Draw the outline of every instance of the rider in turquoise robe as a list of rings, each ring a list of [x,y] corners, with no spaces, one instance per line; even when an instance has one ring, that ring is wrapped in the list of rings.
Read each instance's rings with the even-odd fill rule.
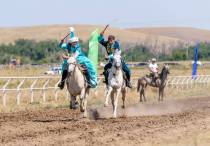
[[[68,43],[64,43],[64,40],[61,40],[59,47],[63,49],[68,51],[68,53],[73,55],[76,59],[78,63],[85,66],[87,70],[87,74],[86,77],[88,84],[91,88],[95,88],[97,85],[97,76],[96,71],[91,61],[86,57],[82,51],[80,46],[78,42],[78,38],[76,37],[72,37],[74,38],[70,38],[70,42]],[[58,86],[62,89],[64,88],[65,80],[68,74],[68,67],[67,58],[65,58],[63,63],[62,66],[62,77],[61,81]]]

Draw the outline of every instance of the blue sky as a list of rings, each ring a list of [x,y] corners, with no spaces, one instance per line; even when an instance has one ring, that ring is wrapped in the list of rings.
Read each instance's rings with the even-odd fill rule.
[[[6,0],[0,0],[0,27],[27,26],[37,25],[60,24],[97,24],[104,25],[111,22],[111,26],[122,27],[134,27],[177,26],[184,26],[202,28],[210,30],[210,0],[74,0]]]

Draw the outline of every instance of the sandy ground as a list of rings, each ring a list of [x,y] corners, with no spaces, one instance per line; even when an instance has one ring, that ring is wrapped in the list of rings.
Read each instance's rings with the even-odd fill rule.
[[[80,118],[82,117],[78,110],[74,111],[67,109],[50,109],[39,111],[25,111],[13,113],[0,113],[0,145],[76,145],[93,145],[97,146],[101,145],[127,145],[150,146],[210,146],[210,97],[198,98],[192,100],[166,101],[163,103],[154,104],[154,108],[151,104],[141,104],[145,108],[153,107],[153,113],[149,112],[137,117],[122,117],[115,119],[103,119],[93,120]],[[162,112],[173,109],[172,112]],[[132,110],[132,105],[127,108]],[[130,116],[137,116],[135,114]],[[134,107],[138,110],[135,105]]]

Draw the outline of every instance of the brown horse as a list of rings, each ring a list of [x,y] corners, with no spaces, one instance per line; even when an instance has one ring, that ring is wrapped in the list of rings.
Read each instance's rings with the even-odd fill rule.
[[[141,91],[140,92],[140,102],[143,102],[142,96],[144,97],[144,101],[146,101],[145,92],[145,88],[146,90],[147,85],[154,87],[159,88],[159,99],[157,100],[162,101],[163,101],[164,89],[166,85],[167,77],[169,73],[169,67],[168,65],[164,65],[161,72],[159,76],[155,81],[155,82],[149,77],[146,76],[138,79],[137,86],[137,92]]]

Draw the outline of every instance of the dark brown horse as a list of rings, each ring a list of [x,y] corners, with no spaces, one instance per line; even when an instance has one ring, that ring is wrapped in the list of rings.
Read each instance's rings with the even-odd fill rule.
[[[169,67],[168,65],[164,65],[161,72],[159,76],[155,81],[155,82],[149,77],[146,76],[138,79],[137,86],[137,92],[140,92],[140,102],[143,102],[142,96],[144,97],[144,101],[146,101],[145,92],[145,88],[146,90],[147,85],[154,87],[159,88],[159,97],[158,101],[163,101],[164,91],[164,89],[166,85],[167,77],[169,73]]]

